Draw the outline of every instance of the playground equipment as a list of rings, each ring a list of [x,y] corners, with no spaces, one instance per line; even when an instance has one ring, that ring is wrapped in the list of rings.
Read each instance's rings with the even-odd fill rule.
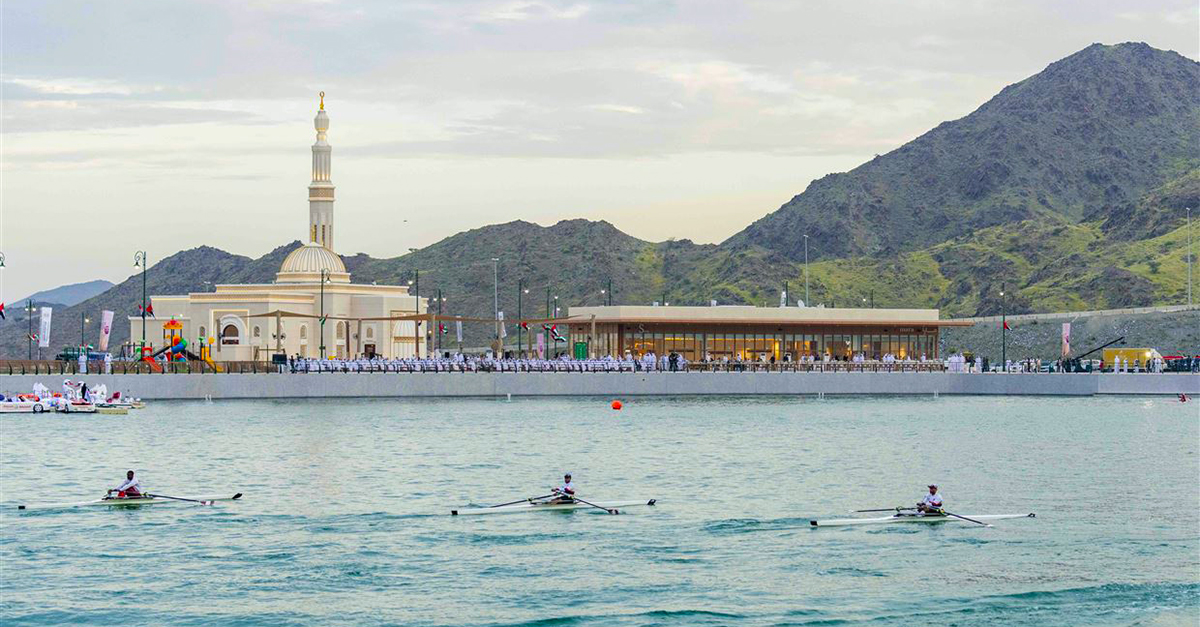
[[[188,341],[182,336],[183,324],[173,318],[163,325],[165,345],[157,351],[147,355],[151,350],[147,347],[143,347],[143,360],[148,362],[158,371],[162,371],[156,359],[163,354],[167,361],[182,361],[193,360],[205,362],[216,371],[220,372],[221,368],[211,359],[210,355],[213,338],[208,338],[209,346],[205,346],[202,339],[200,343],[200,356],[195,354],[188,350]]]

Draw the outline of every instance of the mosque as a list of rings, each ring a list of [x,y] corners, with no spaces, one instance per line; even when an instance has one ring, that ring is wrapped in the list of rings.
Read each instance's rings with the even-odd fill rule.
[[[218,284],[212,292],[151,296],[150,301],[155,317],[129,316],[130,338],[135,344],[144,338],[147,345],[161,349],[170,334],[163,326],[172,319],[183,325],[182,335],[194,347],[196,341],[210,345],[213,361],[267,361],[274,353],[310,357],[352,357],[358,355],[397,358],[426,355],[422,335],[426,321],[416,319],[427,314],[427,299],[412,296],[405,285],[354,284],[340,256],[334,252],[334,186],[331,180],[331,146],[326,139],[330,121],[322,97],[315,120],[316,142],[312,147],[312,181],[308,187],[309,217],[306,242],[285,258],[272,284]]]

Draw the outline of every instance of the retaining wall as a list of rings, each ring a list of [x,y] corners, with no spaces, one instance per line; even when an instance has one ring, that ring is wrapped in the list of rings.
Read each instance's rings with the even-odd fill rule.
[[[972,395],[1052,395],[1085,396],[1109,394],[1191,394],[1200,402],[1200,374],[967,374],[945,373],[693,373],[365,373],[275,374],[77,375],[70,378],[147,399],[383,397],[438,397],[525,396],[746,395],[878,394],[884,395],[929,394]],[[56,375],[0,375],[0,393],[28,392],[37,381],[54,390],[60,389],[64,377]]]

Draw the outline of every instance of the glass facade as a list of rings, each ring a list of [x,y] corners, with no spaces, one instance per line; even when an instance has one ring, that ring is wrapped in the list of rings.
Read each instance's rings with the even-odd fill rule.
[[[797,360],[801,357],[810,357],[815,360],[846,361],[861,353],[867,360],[877,360],[888,354],[900,359],[936,359],[938,355],[938,326],[900,327],[881,325],[852,326],[848,325],[748,325],[697,323],[647,323],[625,324],[597,323],[593,339],[591,324],[570,324],[570,342],[589,342],[590,354],[619,356],[629,353],[636,357],[650,352],[663,356],[674,351],[690,361],[722,360]]]

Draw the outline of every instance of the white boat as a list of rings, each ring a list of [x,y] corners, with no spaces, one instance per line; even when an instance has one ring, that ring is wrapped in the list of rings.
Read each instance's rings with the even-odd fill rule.
[[[104,414],[124,415],[129,413],[132,408],[131,404],[123,403],[95,403],[97,413]]]
[[[57,408],[59,412],[66,413],[96,413],[97,409],[95,405],[89,402],[81,401],[64,401],[59,403]]]
[[[934,523],[957,522],[971,522],[954,516],[907,514],[898,514],[885,517],[818,520],[810,520],[810,526],[815,527],[865,525],[870,525],[900,523]],[[1035,513],[1022,514],[965,515],[963,517],[983,522],[1007,519],[1028,518],[1035,518]]]
[[[192,503],[205,505],[220,501],[231,501],[240,499],[243,494],[237,493],[231,496],[226,495],[206,496],[169,497],[149,495],[131,498],[107,497],[90,501],[71,503],[45,504],[22,504],[17,506],[17,510],[36,510],[67,509],[81,507],[137,507],[146,505]]]
[[[40,400],[33,400],[15,399],[0,402],[0,413],[40,413],[53,411],[54,407],[51,403]]]
[[[628,507],[641,506],[653,506],[657,503],[655,498],[647,500],[609,501],[596,501],[593,505],[579,502],[569,503],[558,503],[547,501],[524,502],[520,503],[500,506],[456,509],[451,511],[451,515],[482,515],[548,511],[590,510],[598,512],[605,510],[620,510]]]

